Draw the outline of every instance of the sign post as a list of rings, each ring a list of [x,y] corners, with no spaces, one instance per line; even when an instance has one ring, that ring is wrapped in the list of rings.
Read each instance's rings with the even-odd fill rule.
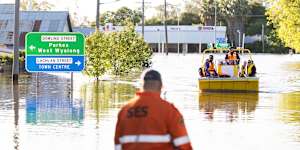
[[[37,72],[35,73],[44,72],[71,72],[71,91],[73,91],[73,72],[79,72],[83,70],[85,66],[85,41],[84,36],[80,33],[59,33],[37,32],[33,32],[26,35],[25,49],[26,59],[25,63],[25,67],[28,72]]]

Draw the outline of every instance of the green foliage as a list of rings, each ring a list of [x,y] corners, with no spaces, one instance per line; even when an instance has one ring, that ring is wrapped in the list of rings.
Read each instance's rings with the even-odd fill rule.
[[[268,53],[279,53],[283,54],[284,53],[288,53],[289,50],[282,45],[280,44],[276,44],[266,43],[265,46],[265,51],[263,52]],[[260,41],[255,42],[250,44],[245,44],[245,48],[250,49],[252,53],[262,53],[263,48],[262,47],[262,42]]]
[[[106,13],[101,14],[101,16],[100,20],[102,25],[106,24],[107,23],[114,23],[112,24],[122,26],[126,25],[126,20],[129,20],[135,24],[137,24],[141,22],[142,15],[140,11],[129,9],[131,8],[125,7],[123,7],[114,12],[110,11],[104,12]]]
[[[148,18],[145,22],[145,25],[163,25],[163,20],[157,17],[153,17],[149,19]]]
[[[246,35],[258,35],[262,34],[261,27],[262,29],[262,25],[265,25],[266,28],[265,33],[268,34],[271,30],[271,28],[267,26],[266,27],[267,21],[267,19],[265,15],[266,9],[261,3],[255,2],[250,4],[250,11],[251,13],[249,17],[247,17],[247,20],[245,26],[245,31]]]
[[[180,19],[180,24],[183,25],[187,25],[200,24],[201,22],[199,15],[198,15],[195,13],[187,12],[185,12],[181,14]]]
[[[278,37],[283,41],[285,45],[294,49],[299,52],[300,52],[300,1],[298,0],[271,0],[272,5],[268,10],[267,12],[269,23],[273,24],[276,30]]]
[[[54,6],[54,5],[44,0],[43,1],[31,0],[22,0],[20,5],[20,9],[23,10],[27,10],[31,9],[37,11],[44,11],[51,10]]]
[[[0,53],[0,66],[1,64],[12,65],[13,63],[13,55],[4,53]],[[20,63],[24,63],[25,61],[25,51],[20,51],[19,55],[20,57],[19,56],[19,61]]]
[[[107,33],[97,32],[87,38],[86,43],[86,53],[87,57],[86,68],[86,73],[91,76],[96,77],[97,79],[107,72],[113,75],[120,76],[125,75],[133,71],[139,70],[143,68],[144,63],[148,63],[152,55],[152,52],[148,45],[144,40],[139,34],[135,32],[135,28],[133,24],[129,21],[127,21],[126,26],[123,31],[119,32],[111,32]]]
[[[190,0],[186,5],[185,10],[186,8],[186,12],[193,13],[194,13],[198,14],[201,19],[201,21],[204,25],[208,25],[212,26],[214,25],[215,7],[217,7],[217,10],[220,10],[219,5],[218,6],[219,1],[217,0]]]
[[[90,76],[93,76],[97,78],[97,79],[101,76],[106,72],[106,68],[109,68],[110,66],[109,62],[108,60],[110,51],[111,51],[109,43],[109,38],[104,33],[97,31],[86,39],[86,58],[87,56],[85,72]]]

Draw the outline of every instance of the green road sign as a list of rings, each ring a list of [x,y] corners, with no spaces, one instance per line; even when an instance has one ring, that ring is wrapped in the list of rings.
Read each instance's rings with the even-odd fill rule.
[[[216,46],[216,48],[230,48],[230,45],[227,43],[217,43]]]
[[[25,48],[26,54],[26,68],[28,72],[67,72],[82,71],[84,68],[84,59],[85,41],[84,36],[80,33],[59,33],[37,32],[27,33],[26,38]]]
[[[31,32],[33,33],[28,33],[26,36],[26,54],[29,55],[80,55],[84,55],[84,36],[80,33],[51,33]]]

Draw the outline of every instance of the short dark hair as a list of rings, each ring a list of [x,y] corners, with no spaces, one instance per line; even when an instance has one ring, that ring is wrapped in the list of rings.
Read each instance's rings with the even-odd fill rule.
[[[141,77],[142,80],[145,81],[160,81],[160,82],[162,81],[160,73],[158,71],[151,69],[144,71]]]

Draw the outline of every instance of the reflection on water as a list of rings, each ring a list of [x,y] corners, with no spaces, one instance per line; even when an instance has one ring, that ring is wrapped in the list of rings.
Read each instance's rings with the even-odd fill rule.
[[[294,92],[292,93],[285,93],[280,95],[279,102],[279,106],[278,108],[281,115],[279,115],[280,119],[281,120],[287,123],[295,123],[299,125],[300,125],[300,92]]]
[[[204,113],[206,119],[211,120],[213,120],[218,119],[216,120],[224,119],[231,122],[237,120],[251,119],[251,117],[250,113],[255,111],[256,106],[258,101],[258,93],[199,93],[199,103],[200,111]]]
[[[201,55],[191,55],[181,56],[170,54],[169,56],[155,55],[153,59],[153,67],[161,72],[164,83],[164,97],[178,108],[183,114],[192,143],[195,150],[201,149],[210,150],[259,150],[278,149],[296,150],[300,149],[300,110],[299,106],[300,88],[300,55],[287,56],[283,55],[254,55],[253,58],[257,66],[260,79],[260,93],[199,93],[197,80],[198,76],[197,69],[200,65]],[[117,114],[121,106],[134,96],[136,89],[136,80],[138,76],[127,81],[94,81],[79,74],[74,74],[74,91],[71,92],[69,74],[60,74],[54,75],[40,74],[37,81],[36,74],[20,76],[20,86],[12,86],[10,75],[0,74],[0,150],[86,150],[110,150],[114,148],[113,139]]]
[[[14,105],[14,123],[15,127],[13,139],[14,143],[14,148],[15,150],[19,150],[19,86],[14,84],[12,87],[12,94]]]
[[[51,96],[47,96],[45,95],[42,97],[34,98],[30,98],[26,99],[26,122],[29,123],[33,124],[42,123],[65,123],[70,122],[77,123],[81,124],[84,117],[84,109],[82,100],[63,99]]]
[[[117,83],[117,81],[93,81],[95,82],[85,84],[81,86],[80,95],[80,97],[84,99],[88,109],[93,111],[94,112],[90,114],[88,114],[93,116],[94,114],[97,119],[97,123],[99,123],[99,119],[101,116],[101,114],[104,118],[111,108],[118,108],[125,102],[133,96],[136,90],[136,89],[133,85],[127,84]]]

